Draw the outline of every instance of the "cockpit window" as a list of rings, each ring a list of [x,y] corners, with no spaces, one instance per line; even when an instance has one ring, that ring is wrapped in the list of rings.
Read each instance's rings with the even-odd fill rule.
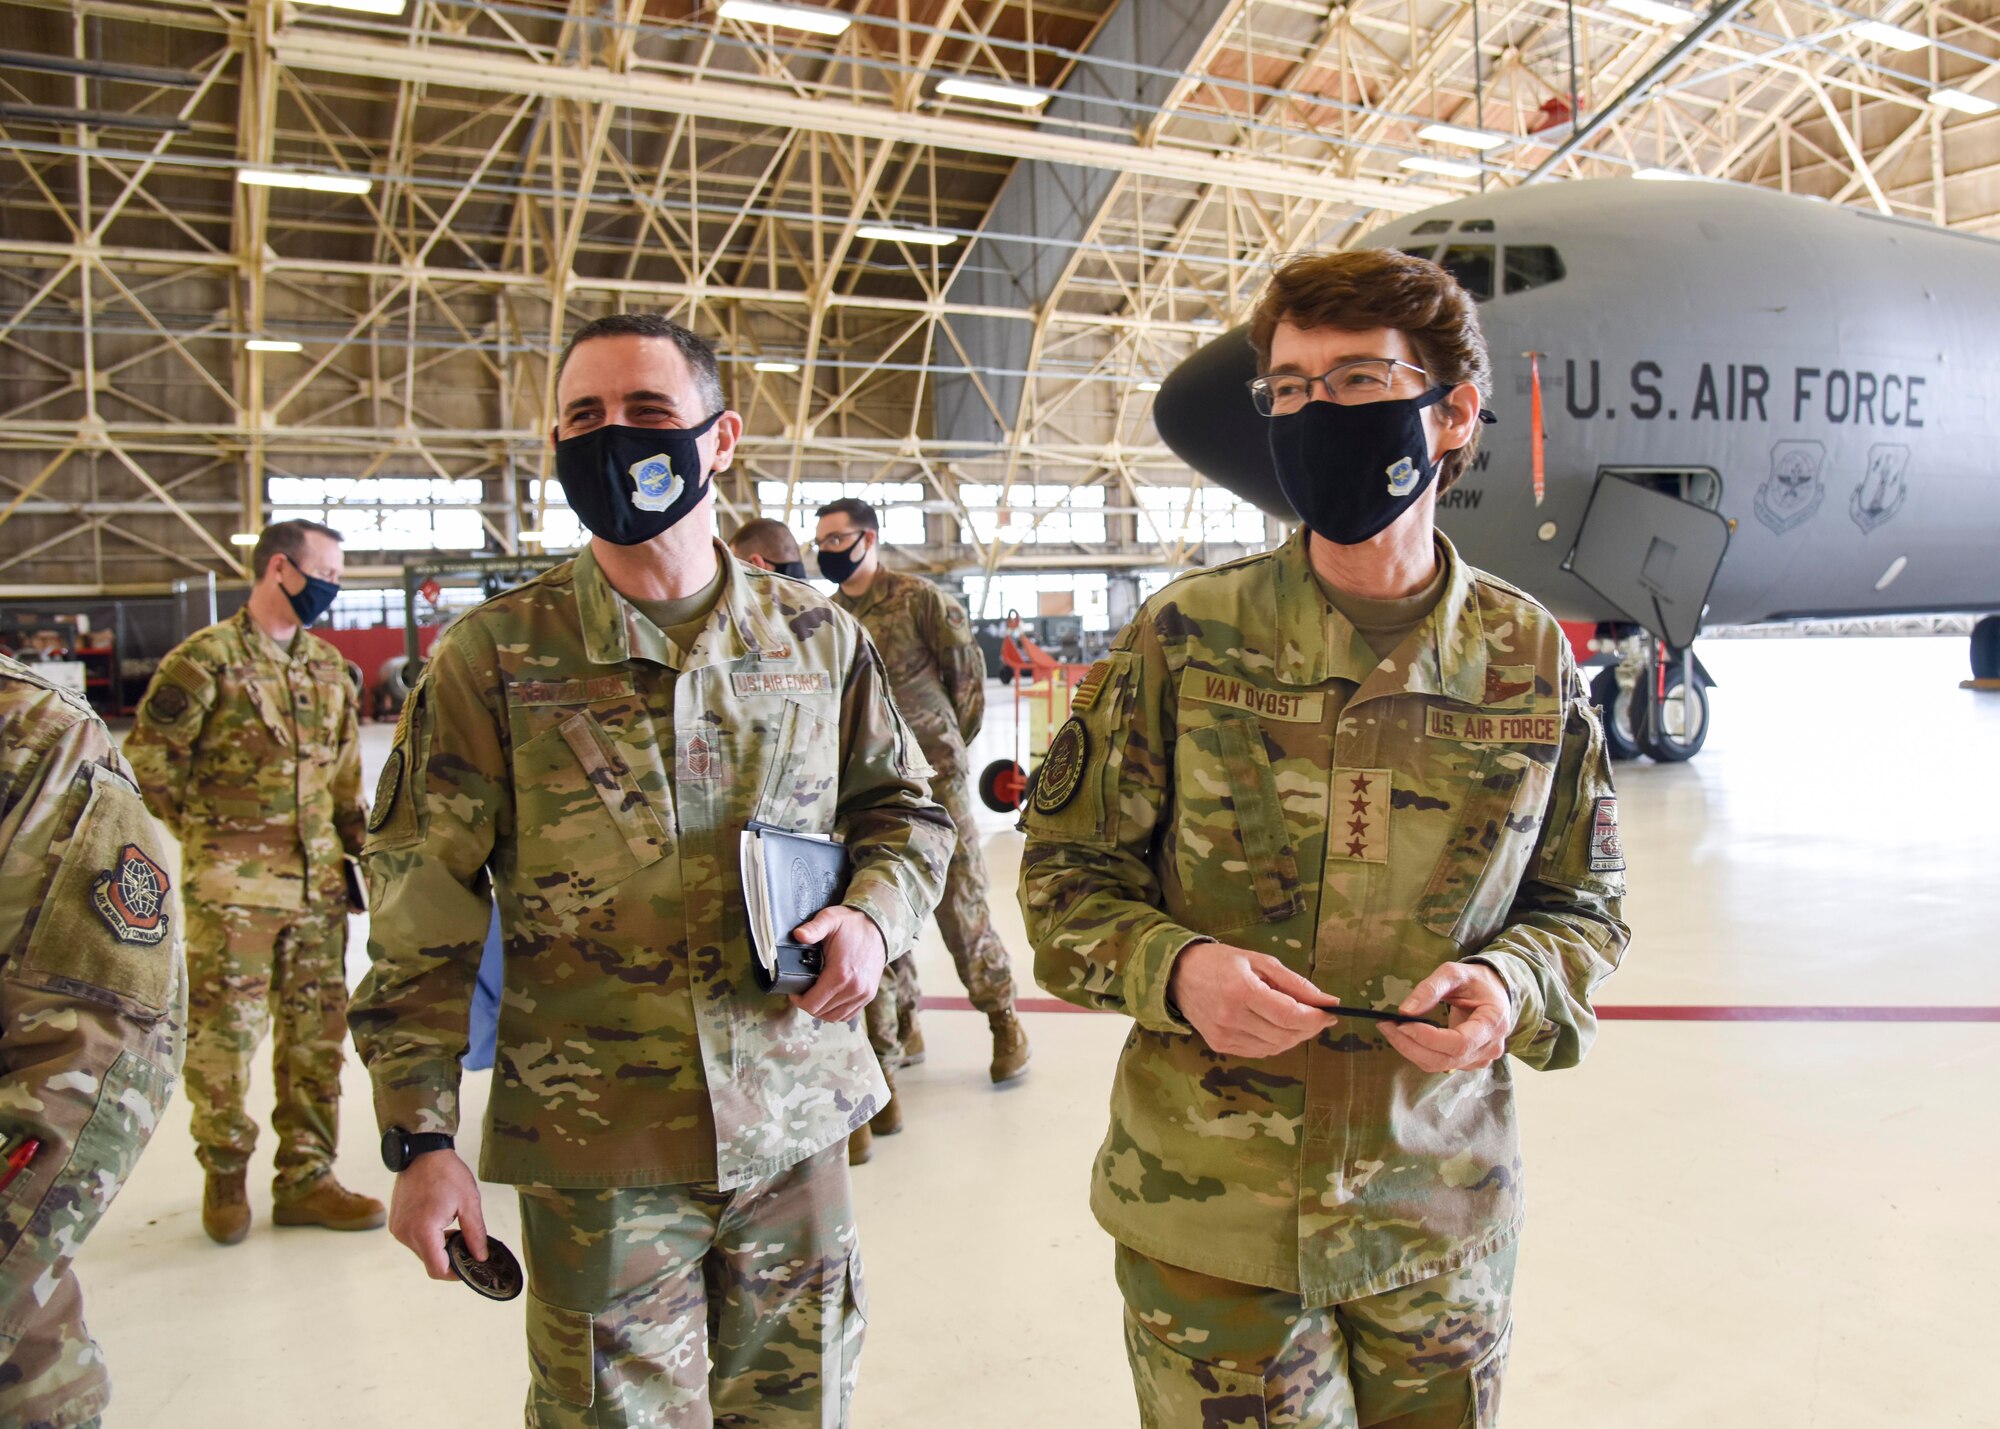
[[[1454,244],[1446,247],[1439,262],[1476,301],[1483,302],[1494,296],[1495,248],[1488,244]]]
[[[1426,221],[1418,225],[1413,231],[1413,236],[1422,236],[1446,233],[1450,231],[1451,225],[1449,220],[1438,219]]]
[[[1474,218],[1462,221],[1458,227],[1460,233],[1491,233],[1495,231],[1494,220],[1482,218]]]
[[[1411,256],[1427,260],[1434,258],[1436,251],[1436,245],[1417,245],[1413,246],[1404,246],[1400,251]]]
[[[1509,294],[1518,293],[1559,281],[1567,274],[1562,259],[1554,247],[1543,245],[1510,245],[1505,250],[1504,273],[1504,291]]]

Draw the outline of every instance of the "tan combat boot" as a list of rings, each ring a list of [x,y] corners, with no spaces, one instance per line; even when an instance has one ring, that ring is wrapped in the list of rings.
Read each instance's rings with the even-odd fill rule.
[[[382,1227],[386,1221],[386,1209],[381,1201],[344,1189],[329,1172],[310,1184],[304,1193],[275,1204],[273,1223],[285,1226],[316,1226],[339,1231],[356,1231]]]
[[[1031,1054],[1027,1037],[1013,1010],[1009,1007],[989,1014],[989,1023],[994,1039],[993,1059],[990,1068],[990,1076],[993,1083],[1004,1084],[1025,1075]]]
[[[208,1172],[206,1180],[202,1212],[203,1228],[211,1240],[220,1245],[235,1245],[244,1240],[251,1225],[251,1215],[247,1200],[245,1171],[232,1173]]]
[[[848,1143],[848,1165],[859,1166],[870,1160],[872,1156],[872,1132],[869,1124],[864,1123],[850,1132]]]
[[[901,1107],[896,1092],[893,1073],[884,1068],[884,1078],[889,1090],[889,1096],[882,1108],[874,1115],[869,1124],[869,1129],[876,1135],[884,1136],[898,1134],[903,1128],[903,1119]]]

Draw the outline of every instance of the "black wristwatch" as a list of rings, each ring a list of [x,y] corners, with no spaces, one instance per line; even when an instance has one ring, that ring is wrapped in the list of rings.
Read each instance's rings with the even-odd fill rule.
[[[434,1151],[452,1149],[455,1144],[452,1135],[437,1133],[410,1133],[400,1127],[392,1126],[384,1132],[381,1144],[382,1159],[388,1170],[399,1173],[410,1165],[417,1157]]]

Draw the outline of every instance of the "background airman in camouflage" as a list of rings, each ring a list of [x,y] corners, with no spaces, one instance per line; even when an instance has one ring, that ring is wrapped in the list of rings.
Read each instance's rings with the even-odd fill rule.
[[[907,949],[942,888],[952,840],[948,816],[928,798],[922,752],[894,708],[884,668],[860,627],[807,585],[740,564],[713,540],[712,473],[728,467],[739,432],[706,342],[663,318],[627,315],[592,322],[573,338],[558,374],[557,470],[572,508],[596,535],[585,553],[462,617],[439,643],[405,712],[377,790],[368,849],[373,965],[351,1013],[385,1133],[419,1152],[398,1175],[390,1226],[438,1279],[450,1276],[441,1245],[455,1219],[476,1258],[487,1251],[477,1182],[453,1149],[468,1009],[491,900],[498,900],[505,944],[505,991],[480,1174],[521,1187],[533,1426],[844,1424],[863,1330],[862,1283],[843,1145],[888,1096],[859,1019],[889,956]],[[845,898],[797,931],[823,946],[826,967],[811,990],[788,998],[758,987],[740,879],[739,835],[750,820],[845,840],[853,865]]]
[[[382,1203],[344,1189],[333,1176],[345,1028],[348,893],[344,860],[360,852],[363,830],[357,696],[339,651],[307,629],[330,606],[343,567],[339,534],[316,523],[289,520],[268,527],[253,550],[251,599],[234,617],[195,633],[166,656],[141,703],[126,749],[150,808],[181,843],[190,987],[187,1081],[198,1158],[207,1172],[203,1226],[221,1244],[240,1243],[251,1225],[244,1179],[258,1133],[245,1105],[255,1052],[273,1021],[277,1151],[273,1192],[276,1223],[359,1231],[384,1224]]]
[[[102,1353],[85,1328],[72,1260],[132,1171],[158,1124],[180,1068],[186,997],[179,910],[174,904],[166,845],[102,722],[81,699],[57,689],[28,668],[0,654],[0,1137],[24,1162],[0,1196],[0,1422],[21,1429],[76,1429],[97,1424],[111,1393]]]
[[[865,501],[847,497],[819,510],[815,543],[821,575],[840,586],[835,602],[860,620],[882,654],[897,701],[936,772],[931,791],[950,813],[958,835],[944,897],[937,911],[940,930],[973,1006],[987,1015],[993,1039],[990,1079],[998,1085],[1018,1079],[1027,1069],[1031,1049],[1014,1009],[1014,989],[1008,952],[990,922],[988,881],[968,778],[967,748],[983,724],[986,669],[963,606],[932,583],[913,574],[888,570],[880,562],[878,513]],[[869,1015],[870,1035],[886,1067],[921,1059],[924,1051],[917,1016],[921,995],[913,958],[901,961]],[[900,1113],[891,1105],[886,1124],[878,1122],[876,1131],[900,1130]]]
[[[1439,483],[1456,479],[1474,446],[1487,365],[1471,301],[1440,268],[1395,252],[1363,251],[1297,260],[1278,273],[1254,320],[1281,478],[1308,525],[1280,549],[1179,579],[1147,603],[1080,689],[1031,798],[1021,890],[1042,986],[1075,1004],[1123,1011],[1137,1022],[1115,1073],[1111,1127],[1094,1169],[1092,1211],[1116,1241],[1129,1357],[1146,1426],[1235,1424],[1481,1429],[1496,1423],[1523,1186],[1508,1062],[1558,1069],[1580,1061],[1595,1034],[1592,992],[1623,956],[1622,860],[1604,738],[1559,625],[1529,597],[1465,565],[1431,523]],[[1335,1015],[1337,1006],[1436,1018],[1442,1004],[1448,1028]]]

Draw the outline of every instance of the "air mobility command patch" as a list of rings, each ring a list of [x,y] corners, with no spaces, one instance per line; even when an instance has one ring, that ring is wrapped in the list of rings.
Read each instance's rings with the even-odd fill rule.
[[[387,822],[400,788],[404,764],[404,750],[399,747],[391,750],[379,776],[374,801],[365,820],[368,832],[376,832]]]
[[[1089,738],[1082,721],[1072,715],[1057,731],[1037,775],[1032,803],[1036,811],[1047,816],[1058,813],[1071,802],[1081,784],[1089,752]]]
[[[1596,799],[1591,827],[1590,870],[1595,873],[1610,872],[1623,872],[1626,868],[1619,831],[1616,796],[1606,796]]]
[[[145,945],[160,944],[168,930],[167,896],[171,886],[164,869],[135,844],[124,845],[115,867],[96,876],[91,895],[96,908],[119,941]]]
[[[172,725],[187,711],[189,698],[185,690],[174,684],[162,684],[148,699],[145,706],[145,714],[155,723]]]

